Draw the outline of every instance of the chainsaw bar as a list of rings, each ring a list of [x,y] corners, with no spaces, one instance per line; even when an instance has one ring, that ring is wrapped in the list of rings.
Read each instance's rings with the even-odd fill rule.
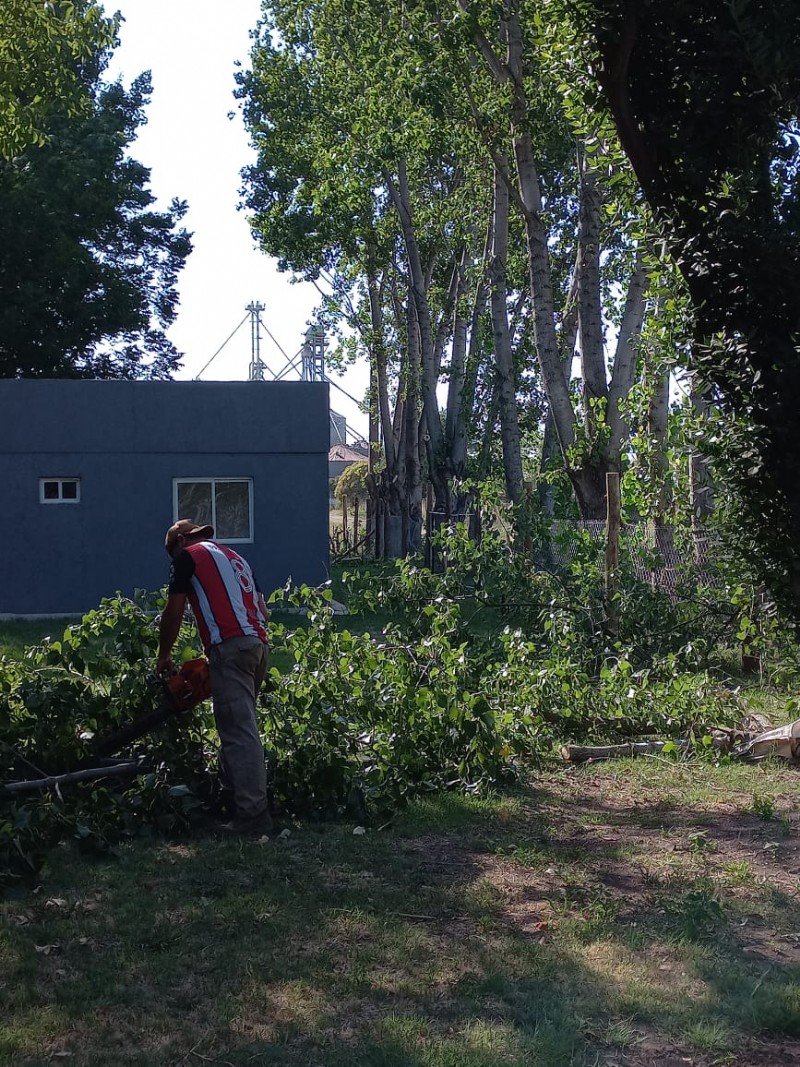
[[[156,728],[171,717],[193,709],[212,695],[208,662],[204,657],[187,661],[174,675],[156,679],[163,688],[163,697],[157,707],[137,717],[110,734],[96,740],[93,747],[97,756],[105,758],[115,755],[128,744]]]

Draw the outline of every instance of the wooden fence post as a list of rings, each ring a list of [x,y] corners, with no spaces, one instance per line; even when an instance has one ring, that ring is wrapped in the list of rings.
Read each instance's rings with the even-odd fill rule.
[[[606,532],[607,536],[605,566],[605,600],[607,627],[610,635],[616,635],[618,622],[615,598],[617,586],[617,575],[619,564],[619,542],[621,507],[619,477],[619,472],[609,471],[606,475],[607,509]]]

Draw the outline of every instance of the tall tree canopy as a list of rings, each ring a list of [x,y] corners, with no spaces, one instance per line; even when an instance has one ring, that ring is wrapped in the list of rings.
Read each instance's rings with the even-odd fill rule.
[[[187,205],[175,200],[167,211],[153,211],[154,198],[148,189],[149,170],[126,153],[144,117],[150,90],[149,74],[140,76],[129,89],[100,80],[107,53],[99,52],[84,66],[82,76],[91,101],[88,112],[74,114],[58,105],[50,109],[43,144],[32,144],[14,158],[0,161],[0,376],[169,377],[180,358],[165,332],[177,309],[176,277],[191,249],[188,233],[178,226]]]
[[[715,401],[747,429],[727,433],[724,440],[746,509],[743,525],[757,532],[754,548],[759,554],[765,577],[800,617],[800,483],[795,470],[800,447],[800,130],[800,8],[795,0],[651,0],[647,5],[625,0],[552,0],[550,11],[567,12],[578,35],[585,35],[573,54],[583,53],[616,126],[622,144],[685,279],[695,310],[695,362]]]
[[[107,18],[100,4],[83,0],[45,3],[41,0],[0,0],[0,157],[11,158],[32,143],[43,144],[47,138],[47,123],[51,106],[56,103],[69,114],[89,110],[92,98],[80,73],[81,66],[100,50],[111,46],[115,39],[118,17]]]
[[[432,0],[420,5],[372,0],[267,0],[252,54],[252,69],[239,76],[240,96],[259,159],[245,174],[246,201],[263,248],[293,270],[329,281],[374,369],[371,405],[381,428],[389,511],[418,511],[424,477],[432,483],[437,509],[450,509],[452,484],[486,475],[490,455],[502,461],[506,493],[515,504],[525,500],[524,472],[535,465],[520,443],[540,437],[539,425],[549,407],[545,466],[567,470],[583,515],[605,514],[605,472],[620,468],[627,431],[622,408],[638,367],[638,339],[646,309],[643,222],[633,195],[620,199],[620,176],[597,136],[576,139],[565,120],[557,80],[550,75],[544,26],[529,27],[524,0],[491,8],[464,0]],[[582,396],[569,384],[575,349],[581,353]],[[615,321],[620,343],[606,352],[603,319]],[[440,412],[437,388],[448,386],[445,410]],[[408,503],[392,498],[405,487]]]

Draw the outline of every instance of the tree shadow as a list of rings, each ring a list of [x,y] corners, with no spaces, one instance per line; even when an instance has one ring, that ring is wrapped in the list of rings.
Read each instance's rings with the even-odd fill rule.
[[[735,1046],[748,1064],[789,1063],[800,1028],[800,954],[790,936],[796,896],[779,885],[754,896],[728,893],[718,877],[734,836],[724,824],[701,830],[720,850],[675,853],[677,868],[646,870],[659,856],[645,810],[587,790],[573,797],[541,782],[532,788],[479,801],[449,796],[421,803],[389,829],[359,837],[343,826],[303,829],[284,841],[232,843],[201,841],[133,847],[115,864],[87,865],[71,857],[52,867],[42,892],[23,907],[16,901],[4,906],[4,1029],[0,1030],[0,1052],[19,1065],[45,1063],[56,1051],[69,1051],[74,1065],[209,1063],[311,1065],[379,1064],[556,1067],[602,1063],[637,1064],[708,1063]],[[697,826],[687,811],[681,817],[681,833]]]

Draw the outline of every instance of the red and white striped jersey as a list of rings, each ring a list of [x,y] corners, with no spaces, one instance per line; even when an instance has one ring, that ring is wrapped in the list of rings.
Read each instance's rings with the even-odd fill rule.
[[[259,608],[257,584],[250,565],[230,547],[210,541],[205,541],[190,545],[175,557],[168,591],[187,593],[194,614],[201,640],[206,651],[212,646],[234,637],[245,636],[257,636],[262,642],[267,643],[266,621]]]

